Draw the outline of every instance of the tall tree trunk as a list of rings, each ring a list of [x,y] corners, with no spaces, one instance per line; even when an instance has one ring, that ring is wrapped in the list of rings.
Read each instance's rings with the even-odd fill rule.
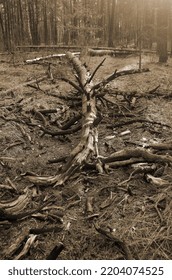
[[[43,5],[43,25],[44,29],[43,27],[44,33],[43,31],[44,35],[44,43],[47,45],[49,42],[49,36],[48,29],[48,25],[47,16],[48,18],[47,9],[47,0],[44,0]]]
[[[172,2],[170,7],[169,14],[170,12],[169,17],[169,31],[170,45],[170,52],[172,57]]]
[[[111,2],[109,2],[109,21],[108,36],[108,47],[113,47],[114,45],[114,33],[115,27],[114,29],[115,25],[114,27],[115,21],[115,12],[116,4],[116,0],[111,0]]]
[[[0,24],[2,32],[3,43],[5,51],[7,48],[8,50],[8,46],[6,40],[5,29],[4,25],[2,12],[0,10]]]
[[[164,63],[166,63],[168,59],[167,42],[167,36],[168,18],[168,0],[160,0],[160,5],[158,11],[158,23],[157,27],[158,29],[157,33],[158,37],[158,46],[159,62]]]
[[[99,15],[97,24],[99,29],[98,28],[97,35],[97,36],[99,40],[99,44],[104,44],[105,38],[104,26],[105,22],[104,21],[104,8],[105,10],[104,4],[104,0],[99,0],[98,5],[99,3],[98,10]]]
[[[38,8],[39,8],[38,5],[38,0],[28,0],[27,2],[28,6],[29,20],[31,34],[32,38],[32,42],[34,45],[38,45],[39,44],[39,40],[38,25],[38,20],[39,22],[38,15],[39,17]]]

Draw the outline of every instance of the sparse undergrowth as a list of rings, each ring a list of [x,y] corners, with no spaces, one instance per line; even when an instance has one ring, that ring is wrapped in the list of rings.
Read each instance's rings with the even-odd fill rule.
[[[28,259],[45,259],[56,245],[63,241],[64,247],[58,258],[63,259],[124,259],[128,257],[135,259],[171,259],[172,226],[171,181],[171,165],[164,163],[152,163],[146,163],[149,173],[140,171],[140,164],[136,168],[130,164],[115,168],[109,165],[106,172],[100,174],[90,166],[86,167],[72,177],[64,186],[54,187],[35,186],[29,182],[24,175],[28,172],[46,176],[58,174],[63,162],[50,164],[46,162],[55,158],[67,157],[80,140],[80,132],[73,133],[65,136],[57,136],[43,135],[40,126],[49,124],[50,128],[56,130],[75,114],[80,107],[78,98],[69,85],[57,79],[65,74],[67,78],[72,78],[71,69],[66,60],[54,60],[51,67],[55,82],[45,80],[33,87],[23,87],[11,93],[1,94],[6,90],[19,84],[45,75],[48,65],[23,65],[23,60],[37,55],[29,52],[22,60],[18,53],[12,62],[9,55],[2,55],[0,70],[1,75],[0,120],[0,151],[1,197],[0,201],[20,195],[27,190],[29,202],[24,210],[30,211],[39,208],[42,202],[53,201],[54,210],[50,202],[49,208],[42,209],[36,214],[20,220],[0,222],[1,259],[16,258],[18,252],[9,254],[9,247],[21,236],[23,247],[28,237],[31,229],[56,227],[49,232],[38,234],[35,239],[29,251],[23,258]],[[161,155],[171,155],[171,148],[163,150],[155,149],[150,145],[162,143],[170,143],[171,139],[172,103],[170,94],[172,90],[171,71],[172,65],[171,58],[168,65],[163,65],[156,63],[156,57],[145,56],[143,61],[145,66],[150,68],[150,72],[132,76],[122,77],[110,83],[106,89],[106,97],[110,102],[98,100],[98,108],[104,116],[98,127],[99,135],[99,154],[105,157],[126,148],[145,147],[151,152]],[[138,58],[130,56],[126,58],[116,58],[108,57],[95,77],[97,81],[101,80],[116,69],[123,70],[137,67]],[[82,56],[82,61],[86,63],[92,72],[103,58]],[[112,238],[108,237],[96,230],[97,228],[110,234]],[[43,114],[43,110],[57,109],[52,113]],[[129,252],[129,257],[121,244],[126,245]],[[160,85],[155,93],[147,93]],[[12,187],[4,190],[3,185]],[[107,126],[116,125],[113,129]],[[67,100],[70,95],[73,99]],[[155,178],[161,179],[158,183]],[[61,228],[58,232],[57,226]]]

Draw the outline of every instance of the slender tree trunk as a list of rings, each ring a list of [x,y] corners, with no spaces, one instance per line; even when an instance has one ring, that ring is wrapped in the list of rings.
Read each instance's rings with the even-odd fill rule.
[[[2,32],[3,43],[4,47],[5,50],[9,48],[8,47],[6,43],[6,38],[4,24],[3,20],[3,16],[0,10],[0,24]]]
[[[169,31],[170,45],[170,52],[172,57],[172,2],[170,7],[169,14]]]
[[[97,33],[97,36],[99,40],[99,44],[103,44],[105,40],[105,36],[104,32],[105,34],[104,25],[104,8],[105,10],[104,4],[105,4],[103,0],[99,0],[98,5],[99,3],[98,10],[99,15],[98,19],[97,23],[98,23],[97,25],[99,29]]]
[[[49,42],[48,26],[47,15],[48,17],[47,12],[47,0],[44,0],[43,7],[43,19],[44,33],[44,43],[47,45]]]
[[[167,42],[167,36],[168,18],[168,0],[160,0],[160,5],[158,11],[158,26],[157,24],[158,30],[157,34],[158,36],[158,46],[159,62],[164,63],[166,63],[168,59]]]
[[[38,8],[38,0],[28,0],[27,2],[28,6],[29,20],[30,28],[32,39],[32,43],[35,45],[39,44],[39,40],[38,27],[38,19],[39,15],[38,10],[39,6]]]
[[[115,27],[114,29],[115,25],[114,27],[115,19],[115,12],[116,4],[116,0],[111,0],[111,3],[109,3],[109,23],[108,38],[108,47],[113,47],[114,45],[114,33]]]

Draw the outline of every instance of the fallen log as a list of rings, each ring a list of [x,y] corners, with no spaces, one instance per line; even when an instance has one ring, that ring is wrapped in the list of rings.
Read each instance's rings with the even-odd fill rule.
[[[67,53],[67,57],[71,63],[77,75],[77,79],[78,85],[74,82],[67,80],[71,85],[81,93],[82,97],[82,121],[81,138],[79,143],[73,150],[70,154],[66,164],[64,166],[61,173],[55,176],[46,177],[30,175],[27,175],[27,178],[33,183],[37,185],[41,185],[45,186],[50,185],[59,186],[57,185],[62,185],[76,172],[80,170],[83,166],[93,155],[96,163],[96,168],[100,171],[98,172],[103,173],[102,162],[99,158],[98,147],[98,135],[97,126],[101,118],[100,118],[96,108],[96,90],[104,86],[116,78],[122,76],[132,74],[146,72],[150,70],[148,69],[136,70],[116,71],[111,75],[106,78],[102,81],[95,85],[92,80],[94,75],[90,75],[86,68],[77,57],[73,53]],[[53,135],[59,135],[59,132],[52,133],[44,128],[40,127],[44,132]],[[101,65],[102,65],[103,61],[98,65],[93,73],[94,74]],[[63,130],[64,134],[67,131]]]
[[[49,184],[61,185],[65,183],[67,179],[77,171],[78,171],[84,162],[86,162],[91,153],[96,154],[95,145],[97,134],[97,129],[93,124],[97,117],[96,103],[96,99],[93,93],[92,88],[93,86],[92,81],[89,83],[87,83],[87,71],[86,67],[82,65],[81,61],[71,53],[68,53],[67,56],[69,60],[72,64],[77,74],[80,81],[80,85],[84,88],[85,94],[82,94],[82,125],[81,138],[80,142],[74,149],[71,153],[68,161],[64,167],[62,173],[56,176],[48,177],[49,178],[43,177],[27,176],[29,180],[36,184],[42,185]],[[79,91],[83,93],[82,89]],[[48,132],[45,129],[44,132]]]
[[[51,54],[53,55],[43,56],[45,57],[40,57],[32,59],[26,60],[25,63],[28,64],[32,64],[39,61],[48,59],[53,58],[61,58],[66,56],[66,54]],[[80,54],[80,52],[75,52],[71,54],[79,56]]]
[[[89,55],[92,56],[103,56],[108,55],[112,56],[115,55],[115,51],[113,50],[105,50],[107,49],[103,50],[89,49],[88,52]]]

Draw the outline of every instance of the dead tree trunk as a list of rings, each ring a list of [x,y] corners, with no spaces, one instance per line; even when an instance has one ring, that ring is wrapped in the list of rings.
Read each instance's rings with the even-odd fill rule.
[[[86,162],[90,154],[96,154],[97,133],[97,129],[94,125],[94,121],[95,121],[97,117],[96,104],[96,98],[94,93],[92,81],[88,82],[88,76],[87,69],[82,64],[80,60],[71,53],[68,53],[67,56],[73,65],[78,77],[79,84],[80,90],[82,94],[82,126],[81,139],[78,145],[74,149],[71,153],[68,161],[64,167],[61,174],[54,177],[38,177],[28,176],[30,180],[37,184],[52,184],[59,185],[64,184],[67,179],[72,175],[82,166],[83,162]]]
[[[77,79],[78,85],[74,82],[67,79],[64,80],[72,85],[76,89],[82,94],[82,124],[81,139],[79,143],[73,150],[70,154],[67,162],[64,166],[61,173],[55,176],[48,177],[44,177],[28,175],[27,178],[35,184],[40,185],[55,185],[53,186],[63,185],[73,174],[81,169],[85,163],[89,161],[90,158],[94,159],[95,165],[99,172],[103,172],[102,163],[98,151],[98,133],[97,126],[101,119],[100,114],[97,113],[96,106],[96,101],[98,90],[113,80],[121,76],[134,74],[143,72],[148,71],[148,69],[136,70],[116,71],[104,79],[100,83],[94,84],[92,80],[95,74],[100,67],[103,63],[105,59],[98,65],[92,75],[88,72],[86,68],[78,58],[69,52],[67,53],[67,57],[72,64],[77,75],[75,75]]]

